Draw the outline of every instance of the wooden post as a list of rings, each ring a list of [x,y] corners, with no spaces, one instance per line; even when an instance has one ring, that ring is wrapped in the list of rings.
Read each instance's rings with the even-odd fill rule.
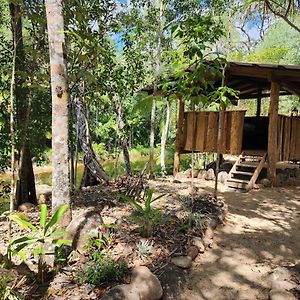
[[[270,102],[269,111],[269,116],[268,139],[268,176],[271,181],[273,186],[276,186],[276,163],[278,160],[278,149],[277,145],[278,125],[278,111],[279,101],[280,85],[276,82],[272,81],[271,84]]]
[[[179,111],[177,123],[176,142],[176,147],[174,157],[174,162],[173,173],[174,177],[179,171],[180,167],[180,161],[181,147],[183,131],[184,117],[184,102],[180,97],[179,102]]]
[[[257,102],[257,106],[256,117],[260,117],[261,113],[261,99],[262,101],[261,90],[258,95]]]

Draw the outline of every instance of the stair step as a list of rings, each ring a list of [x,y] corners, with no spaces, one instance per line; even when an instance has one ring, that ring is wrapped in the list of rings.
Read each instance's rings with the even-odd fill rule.
[[[232,183],[230,182],[243,183],[248,184],[249,182],[249,180],[245,180],[233,178],[229,178],[228,180],[227,178],[227,182],[229,182]]]
[[[254,173],[255,172],[249,172],[239,171],[235,171],[231,174],[235,175],[239,175],[250,176],[252,177]]]
[[[248,185],[244,183],[230,182],[232,183],[227,183],[227,186],[231,188],[237,189],[248,190]]]
[[[243,167],[256,168],[258,165],[258,163],[243,162],[241,162],[236,166],[239,167]]]

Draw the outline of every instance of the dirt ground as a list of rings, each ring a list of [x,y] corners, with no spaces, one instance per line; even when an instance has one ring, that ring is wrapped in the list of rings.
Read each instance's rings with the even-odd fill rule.
[[[300,259],[300,185],[286,188],[270,188],[258,190],[253,190],[247,193],[231,191],[220,185],[219,197],[225,200],[229,207],[226,224],[215,232],[215,242],[212,249],[198,256],[191,269],[187,272],[172,268],[160,276],[165,292],[165,299],[221,300],[269,299],[270,282],[269,275],[276,266],[287,266],[294,263]],[[212,192],[213,183],[202,180],[195,180],[195,185],[199,187],[201,192]],[[180,192],[188,183],[170,185],[173,192]],[[161,190],[165,184],[152,182],[152,185]]]

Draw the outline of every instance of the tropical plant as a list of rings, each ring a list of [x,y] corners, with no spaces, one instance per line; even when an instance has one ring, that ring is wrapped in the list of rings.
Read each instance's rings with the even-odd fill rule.
[[[160,195],[156,197],[153,200],[153,191],[152,189],[148,189],[146,193],[146,199],[144,202],[143,206],[138,202],[131,198],[126,195],[120,195],[120,198],[128,203],[137,210],[138,214],[131,217],[133,220],[139,224],[141,232],[141,236],[147,238],[151,236],[152,235],[153,227],[159,220],[161,215],[159,209],[154,209],[151,205],[152,203],[165,195],[165,194]]]
[[[0,277],[0,299],[3,300],[22,300],[25,298],[16,292],[14,290],[9,284],[10,283],[12,279],[8,275],[4,275]]]
[[[90,262],[85,270],[78,273],[77,275],[77,279],[80,284],[84,283],[96,285],[99,285],[106,282],[119,281],[123,278],[128,269],[127,264],[123,261],[115,261],[110,257],[106,255],[102,254],[103,255],[99,255],[97,261]]]
[[[30,246],[32,254],[38,255],[38,275],[42,282],[44,278],[44,273],[47,268],[45,261],[45,255],[55,255],[55,252],[46,252],[46,244],[50,244],[59,246],[72,243],[71,241],[60,237],[67,233],[65,230],[57,230],[58,225],[57,224],[64,214],[68,209],[68,205],[63,205],[58,208],[55,213],[52,217],[48,223],[47,220],[47,208],[46,204],[41,204],[40,221],[40,226],[38,227],[23,218],[18,214],[13,214],[9,216],[9,219],[17,223],[21,227],[27,229],[32,233],[10,241],[8,245],[8,251],[7,255],[10,261],[12,255],[18,255],[24,260],[26,259],[26,255],[23,251],[23,249]]]
[[[137,244],[136,242],[137,250],[137,254],[140,259],[143,259],[151,255],[153,248],[153,242],[149,242],[149,240],[140,240]]]

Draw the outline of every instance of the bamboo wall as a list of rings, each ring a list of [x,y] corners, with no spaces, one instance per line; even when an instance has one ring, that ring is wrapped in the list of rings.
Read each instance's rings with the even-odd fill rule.
[[[278,139],[279,161],[300,160],[300,117],[290,117],[279,115],[278,126]]]
[[[184,122],[182,130],[182,137],[180,137],[180,141],[182,152],[190,152],[193,150],[196,152],[217,152],[225,154],[239,155],[242,150],[242,144],[243,130],[245,111],[226,111],[219,113],[223,115],[222,120],[221,128],[220,144],[217,143],[218,137],[218,124],[219,112],[184,112]]]

